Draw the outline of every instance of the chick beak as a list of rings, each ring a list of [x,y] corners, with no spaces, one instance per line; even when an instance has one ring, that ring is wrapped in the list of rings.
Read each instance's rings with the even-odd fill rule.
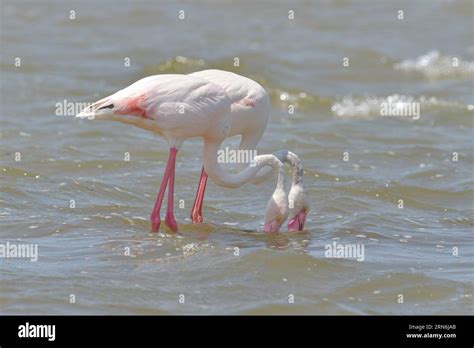
[[[305,213],[307,212],[302,210],[288,222],[288,230],[291,231],[302,231],[304,228],[305,221],[307,213]]]
[[[268,223],[265,223],[264,227],[264,231],[267,232],[272,232],[274,233],[279,232],[281,225],[278,221],[274,220]]]

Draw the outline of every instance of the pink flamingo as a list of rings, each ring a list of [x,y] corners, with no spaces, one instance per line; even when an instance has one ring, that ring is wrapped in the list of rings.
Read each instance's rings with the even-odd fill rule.
[[[222,70],[210,69],[189,74],[189,76],[196,76],[207,80],[223,88],[231,100],[231,126],[228,136],[241,135],[239,149],[254,150],[258,144],[266,128],[270,111],[270,101],[265,89],[258,83],[246,77]],[[309,207],[309,202],[303,182],[303,169],[299,157],[289,151],[280,151],[274,154],[283,162],[287,162],[292,166],[294,171],[291,189],[289,195],[289,218],[288,227],[289,231],[299,231],[303,230],[306,217]],[[203,166],[191,214],[191,220],[196,223],[202,223],[202,209],[206,185],[208,176]],[[268,178],[273,173],[265,167],[250,182],[258,183]]]
[[[202,137],[204,141],[203,158],[205,173],[218,185],[230,187],[238,187],[257,178],[258,171],[265,166],[270,166],[278,172],[276,188],[266,208],[264,231],[278,231],[288,216],[288,204],[284,184],[283,163],[275,155],[263,155],[255,157],[255,166],[248,166],[237,174],[226,173],[217,161],[217,152],[224,139],[228,136],[231,125],[231,113],[232,103],[226,91],[214,83],[196,76],[168,74],[146,77],[106,98],[101,99],[84,110],[77,117],[116,121],[134,125],[151,131],[164,137],[170,145],[170,153],[158,195],[151,215],[152,231],[159,231],[161,206],[168,183],[168,204],[165,217],[165,224],[173,231],[178,231],[173,209],[175,164],[177,152],[186,138]]]

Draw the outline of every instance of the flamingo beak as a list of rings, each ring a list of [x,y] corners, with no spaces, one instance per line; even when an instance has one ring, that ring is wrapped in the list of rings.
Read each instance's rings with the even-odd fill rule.
[[[291,231],[302,231],[304,227],[306,217],[307,213],[305,210],[301,210],[298,214],[293,217],[288,223],[288,230]]]
[[[84,118],[93,119],[97,116],[98,116],[104,113],[109,113],[110,109],[114,109],[114,105],[111,101],[110,98],[105,98],[96,102],[82,110],[79,114],[76,115],[77,118]]]
[[[267,232],[271,232],[275,233],[279,232],[280,226],[281,228],[281,223],[275,220],[272,221],[268,223],[265,223],[264,227],[264,231]]]

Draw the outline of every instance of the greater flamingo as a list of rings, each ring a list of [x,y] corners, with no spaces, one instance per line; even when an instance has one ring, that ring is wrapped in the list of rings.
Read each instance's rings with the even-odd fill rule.
[[[189,76],[196,76],[207,80],[223,88],[231,100],[231,126],[228,136],[241,135],[239,149],[254,150],[258,144],[265,130],[269,118],[270,104],[269,98],[264,88],[256,82],[243,76],[230,72],[214,69],[210,69],[189,74]],[[290,231],[299,231],[303,230],[306,216],[309,209],[309,203],[303,183],[303,171],[299,157],[290,152],[280,151],[274,154],[283,162],[289,163],[293,168],[293,176],[292,185],[289,196],[290,208],[288,227]],[[191,220],[196,223],[202,223],[202,209],[207,179],[207,174],[203,166],[191,214]],[[271,171],[266,168],[260,171],[251,182],[258,183],[269,177]]]
[[[266,208],[264,231],[278,231],[288,216],[288,203],[284,185],[283,163],[275,155],[264,155],[256,156],[254,165],[249,165],[236,175],[225,172],[217,160],[217,152],[221,144],[228,135],[230,127],[231,100],[223,89],[207,80],[194,76],[170,74],[150,76],[142,79],[108,97],[101,99],[81,112],[77,117],[116,121],[134,125],[151,131],[164,137],[170,145],[170,153],[163,178],[151,216],[152,231],[158,232],[160,224],[160,209],[168,183],[168,203],[164,223],[173,231],[177,231],[177,226],[173,211],[174,183],[176,156],[185,139],[193,137],[202,137],[204,141],[203,160],[205,171],[213,181],[222,186],[237,187],[253,180],[262,167],[271,166],[278,174],[277,186]]]

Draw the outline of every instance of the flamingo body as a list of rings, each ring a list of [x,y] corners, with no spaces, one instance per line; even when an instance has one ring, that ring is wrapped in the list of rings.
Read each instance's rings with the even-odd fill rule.
[[[230,72],[214,69],[196,72],[188,75],[201,78],[205,80],[209,81],[223,89],[229,97],[231,104],[231,127],[228,136],[241,135],[245,138],[253,138],[254,147],[256,146],[262,135],[267,125],[269,117],[270,103],[269,98],[264,88],[256,82],[243,76]]]

